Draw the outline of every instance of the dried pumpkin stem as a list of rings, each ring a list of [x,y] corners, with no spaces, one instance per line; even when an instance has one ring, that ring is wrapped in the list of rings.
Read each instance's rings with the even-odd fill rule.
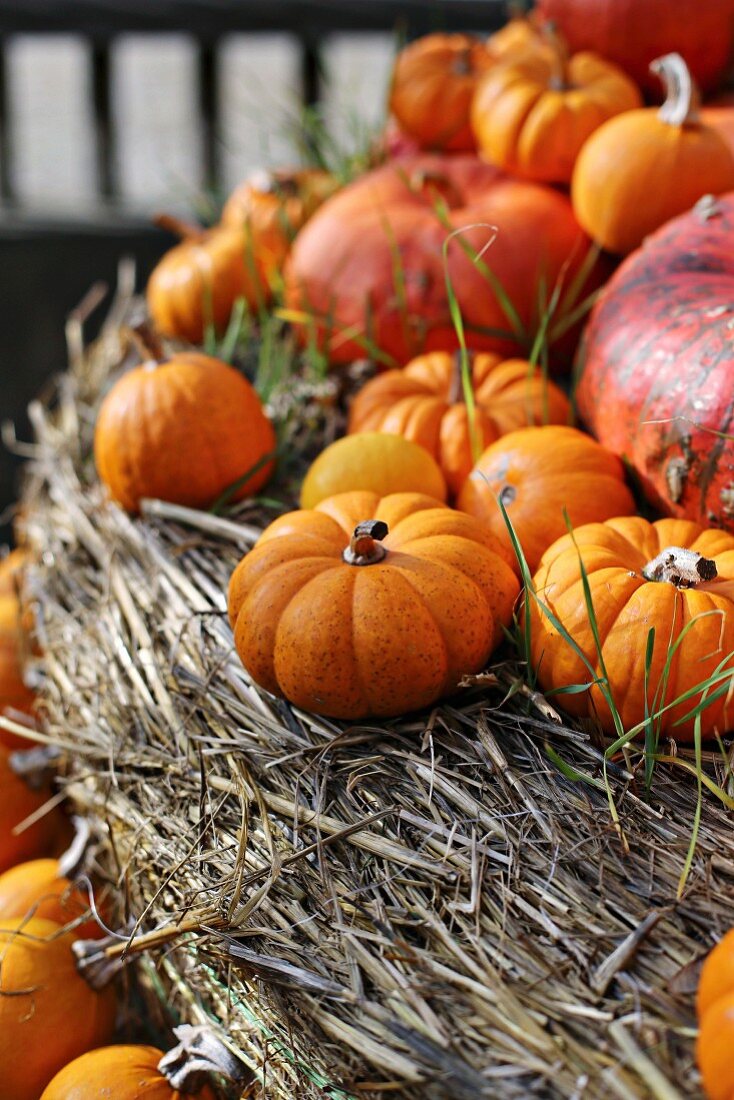
[[[163,363],[166,357],[163,345],[158,335],[149,323],[143,321],[126,329],[130,340],[135,346],[143,360],[148,362]]]
[[[58,864],[59,877],[75,878],[80,869],[84,858],[91,834],[91,829],[87,819],[78,815],[73,815],[72,822],[75,832],[72,842],[59,859]]]
[[[184,241],[194,241],[202,238],[205,234],[205,230],[200,226],[169,214],[162,213],[153,215],[153,223],[158,227],[179,237]]]
[[[160,1058],[158,1069],[172,1087],[182,1092],[194,1092],[204,1084],[211,1074],[217,1074],[236,1082],[243,1081],[248,1073],[241,1060],[207,1027],[183,1024],[173,1029],[179,1043]]]
[[[646,580],[670,583],[679,588],[695,588],[706,582],[712,582],[717,576],[717,568],[714,561],[691,549],[671,546],[666,548],[658,555],[644,566],[642,573]]]
[[[389,530],[387,524],[378,520],[369,520],[361,523],[356,526],[349,545],[343,552],[343,560],[349,565],[364,566],[374,564],[382,560],[387,552],[385,547],[380,545],[380,541],[386,537]]]
[[[671,125],[682,126],[699,122],[700,94],[683,57],[677,53],[671,53],[650,62],[650,70],[660,78],[665,90],[666,98],[658,113],[658,118]]]
[[[549,80],[549,85],[553,90],[560,91],[568,90],[572,86],[569,82],[568,71],[569,52],[565,40],[558,31],[556,25],[551,21],[542,26],[542,35],[550,50],[550,57],[552,68]]]

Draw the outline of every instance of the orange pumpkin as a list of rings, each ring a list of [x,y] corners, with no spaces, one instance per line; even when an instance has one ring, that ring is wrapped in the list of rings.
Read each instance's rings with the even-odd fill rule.
[[[545,54],[533,54],[514,60],[489,72],[479,84],[472,104],[471,119],[480,154],[491,163],[528,179],[557,183],[570,181],[576,159],[584,142],[603,123],[615,115],[641,106],[641,95],[636,85],[621,69],[594,53],[586,52],[567,58],[563,46],[555,39],[555,49]]]
[[[252,245],[253,252],[263,261],[266,270],[276,272],[282,264],[296,234],[324,201],[339,188],[338,179],[328,171],[312,168],[299,169],[263,170],[255,172],[233,191],[222,209],[221,225],[245,230]]]
[[[252,386],[238,371],[221,361],[198,353],[181,353],[163,361],[160,349],[151,348],[149,360],[124,374],[105,397],[98,414],[94,444],[97,471],[114,499],[130,512],[138,512],[141,498],[152,497],[198,508],[210,506],[226,488],[252,471],[232,498],[237,500],[256,493],[272,475],[275,433]]]
[[[730,94],[722,96],[703,105],[700,111],[700,117],[703,124],[711,127],[718,131],[730,149],[734,153],[734,95]]]
[[[89,901],[85,890],[70,880],[62,871],[59,858],[40,858],[20,863],[0,874],[0,924],[5,917],[26,917],[30,915],[52,921],[62,926],[75,922],[89,911]],[[74,927],[75,937],[82,939],[98,938],[106,934],[95,919],[91,917]]]
[[[157,1066],[164,1054],[158,1048],[140,1045],[117,1045],[89,1051],[68,1064],[51,1081],[42,1094],[40,1100],[98,1100],[106,1096],[114,1096],[115,1100],[186,1100],[195,1096],[201,1100],[215,1100],[215,1094],[206,1083],[197,1088],[187,1088],[185,1093],[172,1086]]]
[[[570,404],[564,393],[525,360],[503,360],[501,356],[488,353],[471,354],[472,391],[476,405],[473,426],[465,399],[459,353],[436,352],[415,359],[401,370],[390,370],[372,379],[359,391],[350,408],[349,433],[376,431],[401,435],[420,444],[438,461],[451,493],[456,496],[473,467],[472,430],[479,453],[506,432],[535,423],[567,423],[571,416]]]
[[[115,997],[111,987],[96,993],[78,973],[71,947],[75,937],[72,932],[63,932],[55,922],[39,919],[0,918],[0,957],[2,961],[2,995],[0,999],[0,1065],[2,1069],[2,1093],[4,1100],[36,1100],[56,1073],[72,1059],[110,1039],[115,1021]]]
[[[41,808],[53,794],[46,785],[34,790],[10,768],[10,750],[0,745],[0,873],[19,862],[47,854],[53,849],[58,834],[63,831],[65,820],[57,808],[52,810],[16,835],[12,831],[32,814]]]
[[[624,481],[624,469],[621,460],[585,434],[571,427],[545,426],[518,430],[502,437],[483,453],[459,494],[456,507],[482,520],[509,550],[511,540],[497,500],[501,500],[512,523],[530,569],[534,571],[545,549],[566,530],[565,509],[573,526],[635,512],[634,500]]]
[[[31,689],[26,686],[23,676],[23,656],[25,645],[21,608],[15,595],[0,595],[0,715],[7,709],[33,714],[35,698]],[[28,742],[0,728],[0,743],[15,748],[28,746]]]
[[[714,128],[699,121],[698,96],[685,63],[681,56],[672,53],[652,63],[666,87],[666,100],[659,110],[652,108],[631,111],[604,124],[584,145],[573,172],[572,201],[577,219],[599,245],[612,252],[625,255],[638,247],[646,236],[673,217],[690,209],[705,194],[719,194],[734,188],[734,155],[721,134]]]
[[[720,530],[703,528],[687,520],[666,519],[653,523],[633,515],[585,525],[555,542],[544,554],[533,582],[539,600],[550,609],[585,656],[594,673],[532,599],[530,603],[531,655],[543,691],[589,683],[589,690],[576,694],[559,694],[555,700],[572,715],[596,719],[608,735],[616,732],[611,712],[596,682],[605,667],[612,696],[627,732],[646,720],[646,700],[650,715],[690,691],[691,697],[665,711],[659,718],[659,733],[687,742],[694,738],[694,719],[688,715],[702,697],[694,691],[720,666],[727,668],[734,646],[734,536]],[[734,710],[729,694],[714,698],[702,713],[702,735],[707,736],[731,728]],[[586,570],[602,655],[598,657],[585,600],[579,555]],[[649,632],[654,627],[654,646],[647,676],[645,671]]]
[[[148,309],[157,329],[165,336],[200,344],[209,325],[220,335],[228,324],[234,303],[242,297],[255,311],[270,300],[274,266],[273,258],[266,254],[258,255],[244,229],[225,226],[204,230],[165,216],[157,219],[159,224],[181,236],[183,240],[163,256],[151,274],[146,289]]]
[[[16,548],[0,561],[0,596],[12,596],[17,595],[23,571],[31,557],[30,552],[24,548]]]
[[[510,621],[519,586],[502,548],[483,525],[420,494],[397,494],[381,499],[374,493],[353,492],[323,500],[315,510],[289,513],[271,524],[231,576],[228,603],[238,653],[251,677],[264,688],[307,710],[332,717],[355,720],[371,716],[392,716],[427,706],[454,690],[464,674],[480,671]]]
[[[731,1054],[734,1049],[734,930],[730,930],[706,957],[700,976],[696,1002],[699,1025],[696,1048],[697,1060],[708,1100],[730,1100],[734,1093],[734,1061]]]

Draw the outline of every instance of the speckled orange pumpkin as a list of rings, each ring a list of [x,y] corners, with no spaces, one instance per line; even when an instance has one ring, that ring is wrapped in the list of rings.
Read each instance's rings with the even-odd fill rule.
[[[43,1092],[40,1100],[102,1100],[105,1096],[118,1100],[210,1100],[215,1100],[215,1093],[205,1084],[184,1093],[171,1085],[158,1067],[164,1052],[154,1047],[141,1045],[117,1045],[97,1049],[82,1055],[66,1066],[56,1075]]]
[[[420,494],[395,494],[382,499],[370,492],[353,492],[323,500],[315,510],[293,512],[275,521],[236,568],[229,585],[229,612],[238,653],[254,681],[304,709],[332,717],[355,720],[369,716],[394,716],[426,706],[455,689],[462,675],[480,671],[510,620],[519,586],[504,552],[492,534],[480,523]]]

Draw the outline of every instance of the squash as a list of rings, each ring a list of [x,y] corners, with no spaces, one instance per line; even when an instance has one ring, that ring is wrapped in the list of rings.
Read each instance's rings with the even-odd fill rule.
[[[53,1078],[41,1095],[40,1100],[95,1100],[108,1095],[114,1096],[114,1100],[185,1100],[196,1097],[200,1100],[216,1100],[213,1090],[206,1084],[196,1087],[187,1087],[185,1092],[173,1087],[158,1066],[164,1052],[152,1046],[120,1044],[89,1051],[68,1064]]]
[[[705,103],[700,110],[701,123],[718,131],[730,149],[734,153],[734,96],[730,93],[717,99]]]
[[[23,617],[20,605],[15,595],[0,595],[0,715],[8,709],[17,711],[30,715],[34,712],[35,698],[34,693],[25,683],[23,673],[24,638]],[[28,742],[0,728],[0,744],[15,748],[28,747]]]
[[[666,101],[659,110],[652,108],[631,111],[605,123],[588,139],[578,158],[572,178],[572,203],[578,221],[601,247],[624,256],[640,245],[645,237],[673,217],[691,208],[704,194],[719,194],[734,187],[734,155],[719,132],[699,121],[697,93],[682,57],[673,53],[652,63],[666,87]]]
[[[519,58],[491,71],[480,81],[472,103],[471,120],[480,153],[489,162],[524,178],[553,183],[569,183],[580,150],[587,138],[606,121],[614,116],[641,106],[642,101],[639,89],[620,69],[597,54],[586,52],[567,57],[565,48],[557,37],[553,36],[554,49],[546,55],[538,54]]]
[[[497,501],[501,501],[511,521],[530,570],[535,570],[545,549],[567,530],[565,512],[573,526],[635,512],[634,500],[624,481],[624,469],[619,459],[586,435],[572,427],[546,426],[518,430],[502,437],[482,454],[458,496],[457,507],[483,521],[510,552],[513,544]]]
[[[506,178],[494,168],[468,156],[426,156],[401,159],[366,174],[325,202],[297,236],[286,264],[286,305],[302,343],[316,342],[333,364],[346,364],[368,353],[383,365],[398,366],[421,354],[435,350],[455,351],[459,346],[451,315],[446,286],[447,273],[462,314],[468,347],[511,356],[528,351],[538,324],[538,304],[541,288],[563,283],[554,323],[569,312],[571,290],[585,260],[588,269],[589,241],[579,229],[566,196],[545,187]],[[595,265],[579,292],[584,297],[597,285],[602,272]],[[496,286],[500,286],[517,314],[517,326],[510,318]],[[458,230],[447,246],[447,272],[444,268],[444,242]],[[480,252],[491,273],[473,260]],[[572,350],[572,332],[561,350]]]
[[[349,411],[349,433],[376,431],[398,434],[423,446],[439,464],[451,494],[456,495],[471,471],[473,464],[472,420],[465,399],[459,353],[437,352],[413,359],[404,369],[384,372],[368,382],[355,397]],[[473,398],[475,402],[473,428],[479,452],[506,432],[535,423],[568,423],[571,417],[570,404],[564,393],[525,360],[506,360],[489,353],[470,354]]]
[[[0,955],[2,959],[2,995],[0,999],[0,1064],[2,1068],[2,1100],[36,1100],[56,1073],[72,1059],[111,1038],[115,1017],[115,997],[111,987],[96,993],[78,973],[71,948],[75,934],[63,931],[54,922],[37,918],[1,918],[0,923]]]
[[[687,521],[666,519],[651,523],[637,515],[588,524],[556,541],[544,554],[532,583],[539,599],[552,613],[589,662],[594,674],[532,598],[530,602],[531,659],[542,691],[553,691],[587,683],[590,689],[576,694],[557,694],[553,699],[570,714],[595,720],[609,736],[617,732],[610,710],[595,679],[608,676],[609,689],[626,732],[646,722],[646,704],[651,715],[690,691],[692,695],[660,715],[656,725],[660,735],[692,742],[695,724],[691,712],[702,698],[695,690],[718,669],[734,668],[734,536]],[[713,688],[710,705],[701,712],[703,737],[729,729],[734,719],[734,705],[727,692],[717,698]],[[598,656],[585,600],[580,559],[585,567],[602,655]],[[646,656],[651,628],[654,632],[654,647],[646,673]]]
[[[52,797],[52,791],[45,784],[34,790],[13,771],[10,765],[10,751],[0,744],[0,873],[21,861],[35,858],[50,852],[54,846],[57,837],[63,830],[65,820],[58,809],[53,809],[45,814],[17,835],[12,834],[15,827],[37,811]]]
[[[30,551],[21,547],[13,550],[0,561],[0,597],[11,596],[17,596],[24,569],[31,559]]]
[[[149,346],[146,361],[123,375],[106,395],[98,414],[93,443],[97,470],[113,499],[133,514],[139,510],[141,498],[152,497],[197,508],[209,507],[228,487],[245,478],[232,499],[238,500],[254,494],[267,482],[274,469],[275,432],[252,386],[239,372],[222,361],[192,351],[165,358],[159,346]]]
[[[731,398],[734,391],[734,348],[732,337],[734,290],[734,193],[714,201],[704,200],[694,211],[666,224],[622,264],[591,313],[579,354],[578,408],[581,416],[601,443],[629,462],[647,499],[666,514],[734,530],[734,411]]]
[[[394,493],[419,492],[443,502],[446,498],[446,484],[436,461],[417,443],[391,434],[379,432],[366,432],[357,436],[344,437],[327,446],[311,465],[302,484],[300,502],[301,509],[313,509],[324,499],[343,492],[365,490],[384,496]]]
[[[89,901],[86,892],[66,875],[59,859],[49,858],[40,858],[17,864],[0,874],[0,923],[7,917],[39,917],[66,927],[89,912]],[[82,939],[100,938],[106,933],[92,916],[74,926],[75,937]]]
[[[237,650],[250,676],[266,690],[316,714],[352,720],[392,716],[425,707],[455,690],[463,675],[479,671],[502,636],[502,628],[510,622],[519,584],[500,545],[483,525],[420,494],[399,493],[380,499],[376,493],[354,491],[322,501],[315,510],[290,513],[271,524],[232,574],[227,601]]]
[[[697,991],[696,1006],[699,1024],[696,1048],[696,1056],[708,1100],[730,1100],[734,1092],[734,1063],[731,1055],[734,1048],[734,930],[730,930],[707,955],[702,968]]]

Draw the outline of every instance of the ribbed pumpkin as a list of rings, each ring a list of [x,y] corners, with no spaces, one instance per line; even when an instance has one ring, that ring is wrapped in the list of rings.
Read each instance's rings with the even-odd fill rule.
[[[164,1053],[155,1047],[140,1045],[119,1045],[96,1049],[80,1056],[63,1068],[48,1085],[39,1100],[99,1100],[108,1096],[118,1100],[186,1100],[191,1097],[200,1100],[215,1100],[215,1094],[207,1084],[192,1090],[188,1086],[185,1093],[172,1086],[157,1066]]]
[[[537,324],[540,286],[551,287],[562,277],[564,286],[555,320],[567,313],[570,291],[590,245],[575,221],[567,198],[552,189],[503,177],[496,169],[469,156],[404,158],[365,175],[325,202],[297,237],[286,265],[286,305],[301,319],[297,331],[304,342],[316,340],[334,364],[350,363],[376,347],[383,365],[405,364],[417,355],[436,350],[456,350],[458,343],[448,302],[443,250],[448,234],[459,229],[461,240],[453,238],[447,246],[447,271],[463,317],[468,347],[513,356],[528,347]],[[527,335],[517,335],[492,281],[498,281],[514,308]],[[489,278],[473,258],[481,252],[493,276]],[[580,294],[587,295],[599,279],[596,270]],[[489,252],[485,250],[495,228],[498,232]]]
[[[25,645],[21,607],[15,595],[0,595],[0,715],[8,708],[28,714],[33,713],[35,698],[33,692],[25,684],[23,674],[23,656]],[[27,743],[4,730],[0,730],[0,743],[16,747],[27,747]]]
[[[275,433],[252,386],[238,371],[217,359],[197,353],[182,353],[166,359],[159,348],[150,348],[148,360],[123,375],[113,386],[100,407],[95,431],[94,450],[98,473],[114,499],[130,512],[138,512],[141,498],[153,497],[193,507],[209,507],[227,487],[252,471],[233,499],[241,499],[258,491],[273,473],[273,459],[265,460],[275,449]]]
[[[734,346],[732,324],[734,317],[734,194],[712,202],[705,201],[694,211],[667,224],[622,264],[591,314],[578,360],[581,374],[577,395],[579,412],[599,440],[630,463],[648,499],[667,514],[734,529],[734,409]]]
[[[349,433],[376,431],[398,434],[423,446],[438,461],[451,494],[457,494],[473,467],[471,418],[465,399],[459,353],[437,352],[414,359],[403,369],[384,372],[368,382],[359,392],[352,403],[349,415]],[[531,424],[568,423],[571,416],[570,404],[564,393],[526,360],[503,360],[501,356],[484,353],[470,354],[472,383],[475,405],[473,427],[474,437],[480,452],[505,433]]]
[[[43,806],[53,793],[46,785],[34,790],[10,768],[10,750],[0,745],[0,873],[19,862],[47,854],[54,846],[55,839],[63,831],[64,819],[57,809],[51,810],[17,835],[13,835],[13,829]]]
[[[457,507],[483,521],[510,552],[512,543],[497,500],[502,501],[522,548],[530,569],[535,569],[545,549],[567,530],[564,509],[574,526],[635,511],[634,499],[624,482],[624,469],[619,459],[582,432],[570,427],[546,426],[519,430],[503,436],[483,453],[459,494]]]
[[[734,930],[730,930],[706,957],[701,973],[697,993],[696,1005],[699,1022],[696,1050],[697,1060],[708,1100],[730,1100],[734,1093],[734,1061],[731,1054],[734,1049]]]
[[[707,103],[701,107],[700,116],[704,125],[709,126],[718,131],[730,149],[734,153],[734,96],[730,93]]]
[[[86,891],[75,885],[64,873],[59,858],[40,858],[20,863],[0,874],[0,926],[3,919],[9,917],[26,917],[32,913],[33,917],[43,918],[64,926],[76,921],[89,910],[89,901]],[[91,917],[74,928],[76,938],[88,939],[101,937],[105,933],[96,921]]]
[[[37,1100],[53,1076],[72,1059],[111,1038],[115,1016],[115,998],[111,987],[96,993],[77,972],[71,946],[75,937],[72,932],[64,932],[54,922],[41,919],[1,918],[0,923],[0,956],[2,960],[2,995],[0,999],[0,1059],[3,1100]]]
[[[471,120],[480,153],[489,162],[524,178],[553,183],[569,183],[580,150],[587,138],[605,122],[614,116],[641,106],[642,101],[639,89],[619,68],[598,55],[588,52],[576,54],[568,58],[560,41],[554,37],[555,49],[547,55],[528,55],[492,70],[480,81],[472,103]]]
[[[595,718],[608,735],[616,733],[612,715],[594,678],[602,677],[602,661],[625,731],[646,721],[646,696],[651,715],[704,682],[720,666],[727,667],[734,649],[734,536],[687,521],[666,519],[653,523],[633,515],[585,525],[554,543],[544,554],[533,583],[540,601],[551,610],[595,670],[593,676],[573,647],[531,599],[531,655],[542,691],[589,683],[589,691],[553,696],[556,703],[575,716]],[[690,714],[702,697],[695,693],[660,716],[659,733],[685,742],[693,739],[694,721]],[[726,692],[702,712],[702,736],[724,733],[734,722],[734,705]],[[601,647],[601,660],[598,656],[585,601],[579,554],[586,570]],[[650,629],[654,628],[654,646],[646,683],[646,654]]]
[[[499,543],[483,525],[420,494],[397,494],[381,499],[374,493],[354,492],[330,498],[314,510],[290,513],[271,524],[231,576],[228,603],[238,654],[253,679],[265,689],[315,713],[351,720],[397,715],[430,705],[455,689],[462,675],[479,671],[502,636],[502,626],[509,624],[519,585]]]
[[[334,175],[326,171],[314,168],[260,170],[253,173],[231,193],[222,211],[221,224],[230,228],[245,230],[253,252],[265,271],[276,273],[282,264],[296,234],[324,201],[338,189],[338,181]]]
[[[627,113],[604,124],[585,144],[577,160],[572,182],[572,205],[579,222],[600,246],[623,256],[639,246],[645,237],[670,219],[687,210],[705,194],[719,194],[734,187],[734,155],[719,131],[700,122],[697,95],[683,58],[673,53],[653,63],[666,87],[667,97],[661,109],[647,108]]]

